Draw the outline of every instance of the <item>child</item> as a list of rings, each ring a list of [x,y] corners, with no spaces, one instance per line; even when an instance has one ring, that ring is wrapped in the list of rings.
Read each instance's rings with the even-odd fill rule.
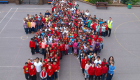
[[[93,63],[92,66],[89,67],[88,72],[89,76],[89,80],[93,80],[93,78],[95,74],[95,65]]]
[[[96,67],[98,65],[96,64],[101,64],[100,56],[97,56],[97,58],[94,62]]]
[[[47,76],[47,72],[44,66],[43,69],[40,73],[41,80],[46,80]]]
[[[85,66],[85,80],[86,80],[87,76],[89,77],[88,70],[91,65],[91,64],[88,60],[87,63]]]
[[[68,46],[69,44],[68,53],[68,54],[72,54],[72,40],[70,40]]]
[[[85,66],[89,60],[86,55],[82,60],[81,63],[82,72],[85,77],[84,71],[85,73]]]
[[[90,54],[88,56],[88,57],[90,61],[93,56],[92,53],[88,53]]]
[[[73,43],[74,55],[75,56],[77,56],[77,45],[76,38]]]
[[[95,80],[98,80],[96,79],[100,80],[100,78],[102,74],[102,69],[99,63],[98,63],[96,68],[95,69]],[[107,78],[107,80],[108,80],[108,79]]]
[[[33,30],[31,30],[33,34],[35,31],[35,23],[32,19],[31,25],[31,29]]]
[[[106,63],[105,66],[102,67],[102,71],[103,75],[102,76],[102,80],[106,80],[104,79],[106,78],[108,73],[108,68]]]
[[[100,53],[103,48],[103,41],[101,41],[100,43],[99,52],[99,56],[100,54]]]
[[[113,76],[115,69],[114,63],[112,61],[110,67],[109,65],[109,70],[107,75],[107,79],[105,80],[111,80]]]
[[[28,25],[29,33],[31,33],[31,23],[29,19],[28,21]]]
[[[106,66],[104,65],[107,64],[108,66],[108,63],[107,63],[105,58],[104,58],[102,63],[101,64],[102,67]]]
[[[105,27],[106,26],[102,25],[102,35],[104,38],[106,34],[105,33]]]
[[[23,72],[25,75],[26,80],[29,80],[30,74],[29,76],[29,71],[28,62],[26,62],[24,67],[23,68]]]
[[[30,70],[29,68],[30,80],[36,80],[36,69],[32,63]]]
[[[24,27],[26,34],[28,34],[28,24],[25,20]]]
[[[52,67],[54,71],[53,75],[53,79],[57,80],[58,76],[57,74],[59,69],[59,65],[55,63],[57,62],[55,60],[52,65]]]
[[[68,51],[69,47],[68,43],[66,41],[65,48],[65,55],[68,55]]]
[[[47,73],[47,77],[48,75],[47,80],[53,80],[53,70],[51,66],[48,66]]]
[[[32,37],[30,43],[29,41],[29,46],[31,50],[32,55],[36,54],[35,53],[35,49],[34,51],[35,47],[35,42],[34,42]]]

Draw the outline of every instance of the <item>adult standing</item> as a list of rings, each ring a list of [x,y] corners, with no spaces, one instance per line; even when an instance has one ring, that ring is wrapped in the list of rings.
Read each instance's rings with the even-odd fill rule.
[[[35,66],[37,72],[36,73],[36,80],[40,80],[40,78],[41,80],[40,75],[42,64],[39,60],[38,56],[36,59],[36,62],[34,62],[34,66]]]
[[[114,57],[112,56],[110,56],[107,62],[109,66],[110,64],[111,66],[112,61],[114,64],[115,60],[114,62]]]
[[[107,79],[105,80],[111,80],[113,76],[115,69],[115,68],[113,61],[109,67],[108,76],[107,74]]]
[[[108,30],[109,32],[108,37],[110,37],[112,26],[113,28],[113,22],[111,17],[110,17],[107,23],[108,23]]]

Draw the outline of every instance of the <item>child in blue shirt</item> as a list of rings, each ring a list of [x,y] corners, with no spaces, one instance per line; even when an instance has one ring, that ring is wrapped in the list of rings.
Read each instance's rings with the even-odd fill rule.
[[[108,76],[107,74],[107,79],[105,80],[111,80],[113,76],[115,69],[115,68],[113,61],[109,67]]]

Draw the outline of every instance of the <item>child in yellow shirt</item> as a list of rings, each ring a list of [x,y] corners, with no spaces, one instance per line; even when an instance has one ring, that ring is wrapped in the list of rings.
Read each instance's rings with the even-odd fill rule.
[[[28,21],[28,25],[29,33],[31,33],[31,23],[29,19]]]

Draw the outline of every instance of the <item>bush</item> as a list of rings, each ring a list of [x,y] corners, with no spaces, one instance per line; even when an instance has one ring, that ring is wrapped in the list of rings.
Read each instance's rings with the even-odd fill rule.
[[[140,0],[122,0],[120,1],[124,4],[127,4],[131,2],[132,4],[133,5],[134,5],[138,2],[140,2]]]
[[[89,2],[95,4],[93,3],[100,2],[108,2],[110,0],[89,0]]]

